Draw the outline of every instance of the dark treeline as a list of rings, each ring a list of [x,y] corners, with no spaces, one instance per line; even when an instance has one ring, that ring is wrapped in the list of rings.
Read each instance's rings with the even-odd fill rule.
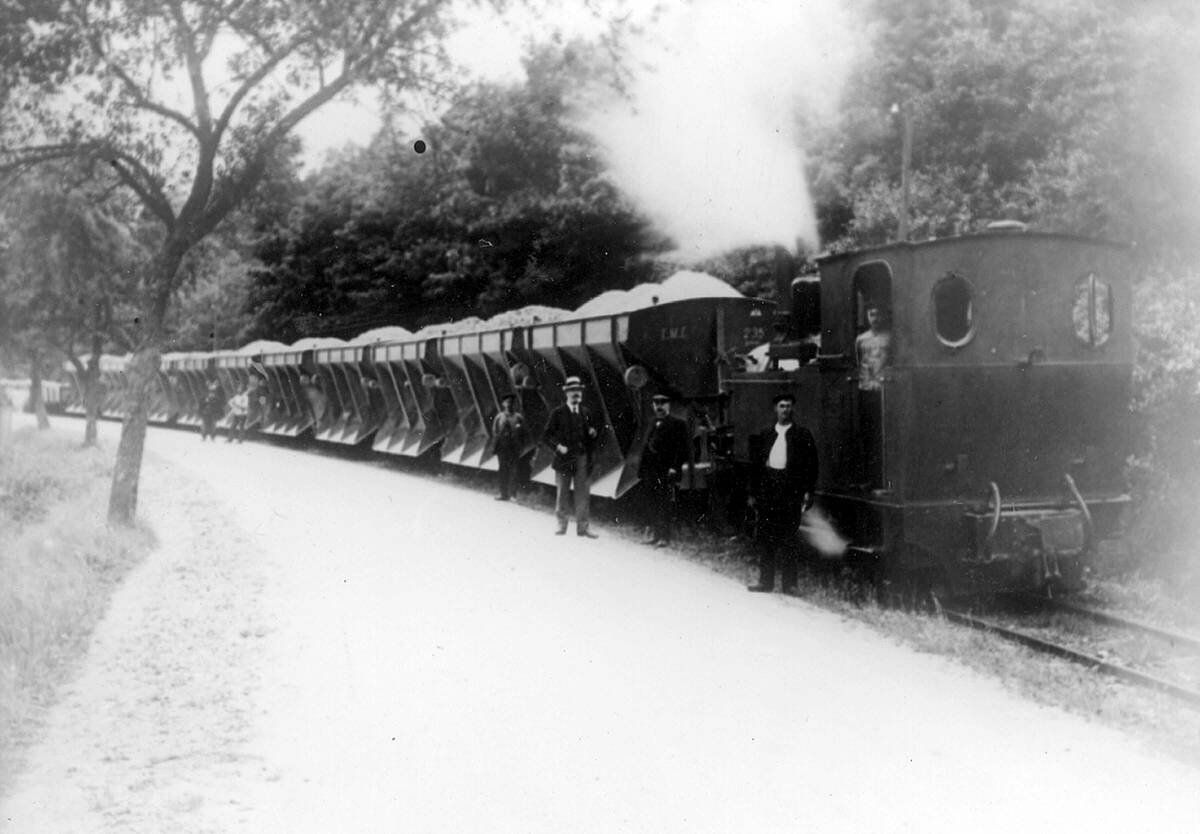
[[[526,61],[527,82],[513,87],[480,82],[464,92],[447,112],[416,138],[384,129],[366,149],[348,151],[304,182],[291,206],[263,205],[278,221],[265,227],[253,253],[261,265],[253,271],[246,308],[255,315],[251,335],[291,341],[303,335],[351,336],[377,325],[396,324],[411,327],[474,315],[485,316],[534,303],[570,308],[606,289],[630,287],[654,274],[653,255],[668,245],[606,177],[594,140],[571,123],[567,97],[585,71],[574,50],[541,49]]]

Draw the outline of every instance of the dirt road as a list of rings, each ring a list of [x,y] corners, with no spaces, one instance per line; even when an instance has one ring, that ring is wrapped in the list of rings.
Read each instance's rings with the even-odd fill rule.
[[[163,543],[128,580],[96,637],[84,671],[54,711],[27,773],[0,809],[0,826],[11,832],[785,832],[1194,831],[1200,815],[1200,773],[1154,755],[1116,732],[1025,702],[947,661],[917,654],[795,599],[758,596],[696,565],[606,536],[597,541],[553,537],[553,520],[543,513],[380,468],[259,445],[201,444],[196,435],[154,431],[142,491],[143,509]]]

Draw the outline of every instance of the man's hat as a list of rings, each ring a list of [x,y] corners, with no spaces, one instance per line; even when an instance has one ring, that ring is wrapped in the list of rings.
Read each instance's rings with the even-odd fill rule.
[[[655,403],[670,402],[672,397],[664,393],[658,393],[651,396],[651,401]]]
[[[772,402],[773,406],[778,404],[782,401],[788,401],[794,403],[796,398],[794,394],[788,393],[780,393],[773,397]]]
[[[580,391],[584,390],[584,386],[581,380],[578,376],[568,376],[562,385],[562,390],[565,392],[576,390]]]
[[[502,404],[508,401],[514,401],[518,399],[515,393],[508,392],[501,395],[499,399],[500,403]]]

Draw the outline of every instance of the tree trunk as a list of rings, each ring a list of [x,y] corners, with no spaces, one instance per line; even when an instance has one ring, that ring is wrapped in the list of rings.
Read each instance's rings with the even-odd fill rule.
[[[31,354],[30,393],[30,408],[36,416],[38,429],[40,430],[50,429],[50,423],[46,412],[42,388],[42,380],[41,351],[35,350]]]
[[[126,394],[127,411],[117,452],[110,495],[108,518],[110,522],[125,525],[132,524],[136,512],[138,488],[147,427],[151,388],[160,365],[161,349],[157,344],[149,344],[136,351],[126,371],[129,387]]]
[[[138,491],[152,387],[157,381],[165,338],[166,315],[173,293],[175,276],[189,246],[169,237],[155,266],[153,294],[143,319],[143,337],[127,368],[126,413],[114,469],[109,501],[108,516],[109,523],[127,526],[132,524],[136,514]]]
[[[100,352],[102,348],[102,339],[97,335],[93,335],[91,349],[92,353],[82,375],[84,390],[85,420],[85,428],[84,447],[95,446],[98,442],[98,421],[101,404],[99,383],[100,377]]]

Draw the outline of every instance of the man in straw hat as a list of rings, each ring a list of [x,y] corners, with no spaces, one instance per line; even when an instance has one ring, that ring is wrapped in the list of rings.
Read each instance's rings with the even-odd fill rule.
[[[803,513],[812,505],[818,473],[818,460],[816,444],[811,432],[793,422],[794,395],[780,394],[773,398],[775,424],[750,437],[750,505],[757,511],[758,521],[755,539],[759,558],[759,581],[747,588],[753,592],[773,592],[777,561],[782,555],[782,591],[789,594],[796,590],[800,541],[798,533]]]
[[[652,534],[648,543],[656,547],[665,547],[672,538],[673,489],[688,459],[688,431],[686,421],[670,415],[671,397],[664,393],[657,393],[651,399],[653,417],[639,463],[638,476],[645,487]]]
[[[571,494],[573,488],[574,505],[577,533],[580,537],[599,538],[589,527],[590,479],[594,465],[594,453],[602,424],[589,408],[582,404],[583,384],[579,376],[568,376],[562,386],[567,403],[554,409],[549,416],[541,441],[553,449],[557,491],[556,514],[558,523],[557,536],[566,534],[571,512]]]

